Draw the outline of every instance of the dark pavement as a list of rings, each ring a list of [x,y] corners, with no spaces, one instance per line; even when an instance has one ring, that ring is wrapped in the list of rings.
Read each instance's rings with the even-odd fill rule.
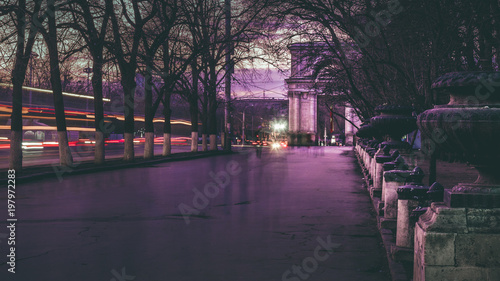
[[[8,273],[7,256],[6,230],[7,200],[7,189],[0,187],[0,280],[96,281],[101,280],[171,281],[306,280],[390,280],[385,254],[371,209],[369,196],[362,186],[361,176],[356,168],[351,147],[313,147],[278,151],[265,148],[260,159],[252,149],[240,150],[237,154],[186,161],[166,163],[141,167],[66,177],[61,183],[56,179],[42,180],[17,186],[16,208],[18,221],[16,227],[16,274]],[[214,177],[220,181],[225,188],[216,187]]]

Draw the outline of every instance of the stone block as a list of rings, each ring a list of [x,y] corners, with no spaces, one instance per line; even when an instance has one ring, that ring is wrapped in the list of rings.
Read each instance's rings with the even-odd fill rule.
[[[492,269],[488,269],[487,276],[487,280],[500,280],[500,268],[490,268]]]
[[[500,280],[500,234],[497,230],[500,209],[450,208],[443,203],[433,203],[426,213],[421,216],[415,228],[414,247],[414,281],[431,280],[484,280],[489,281]]]
[[[467,225],[469,232],[478,233],[495,233],[500,234],[500,208],[490,209],[483,209],[469,208],[466,213],[467,217]]]
[[[494,268],[500,269],[500,234],[486,234],[470,233],[468,234],[461,234],[456,237],[455,247],[456,249],[456,265],[461,267],[466,266],[472,266]]]
[[[483,269],[475,267],[461,267],[439,266],[426,266],[424,271],[422,275],[414,276],[414,281],[473,281],[490,281],[487,276],[488,273],[486,269]]]
[[[444,201],[449,207],[453,207],[460,208],[458,207],[481,208],[500,208],[500,193],[469,193],[453,192],[449,190],[445,190],[444,197]]]
[[[446,233],[468,233],[467,225],[466,208],[453,208],[447,207],[444,203],[440,202],[434,202],[425,214],[421,215],[417,223],[421,226],[424,231],[428,231]]]
[[[455,239],[458,234],[450,233],[444,233],[426,232],[425,235],[425,241],[424,258],[427,265],[455,266]]]
[[[413,272],[414,280],[425,280],[425,257],[424,253],[425,249],[425,231],[417,223],[415,227],[414,240],[414,267]]]

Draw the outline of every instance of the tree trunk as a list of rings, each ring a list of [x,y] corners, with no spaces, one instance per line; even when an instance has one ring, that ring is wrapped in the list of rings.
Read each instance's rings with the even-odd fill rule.
[[[206,152],[207,150],[208,152],[207,134],[206,133],[202,133],[202,151]]]
[[[198,152],[198,116],[199,112],[198,103],[198,84],[199,74],[195,60],[192,65],[192,91],[189,95],[189,106],[191,122],[191,152]]]
[[[217,145],[217,139],[216,134],[210,134],[209,136],[210,146],[210,150],[213,151],[218,150]]]
[[[22,50],[20,56],[19,53],[16,57],[16,63],[12,78],[13,88],[12,110],[11,121],[10,155],[9,169],[13,169],[17,172],[20,172],[22,168],[22,143],[23,135],[22,112],[22,85],[24,81],[25,74],[20,75],[22,68]]]
[[[167,156],[171,155],[171,134],[169,133],[164,133],[163,150],[162,154],[163,156]]]
[[[30,29],[30,36],[25,46],[25,35],[27,23],[26,20],[26,0],[19,0],[18,9],[16,9],[16,17],[18,22],[16,31],[17,35],[16,54],[14,68],[12,72],[12,82],[13,86],[12,103],[11,126],[10,151],[9,169],[13,169],[18,173],[20,173],[22,168],[22,144],[23,134],[22,111],[22,106],[23,102],[22,95],[22,86],[24,83],[26,71],[31,54],[37,31],[33,24]],[[40,3],[36,1],[33,14],[37,15],[40,8]]]
[[[191,152],[197,152],[198,150],[198,107],[197,100],[192,97],[190,100],[190,106],[191,126]]]
[[[59,61],[57,43],[57,34],[55,17],[49,15],[48,20],[48,26],[49,30],[46,38],[49,54],[51,77],[50,79],[52,87],[57,130],[59,145],[59,150],[60,166],[73,166],[73,161],[70,149],[69,149],[65,115],[60,71],[59,66]],[[55,11],[54,4],[54,0],[49,0],[47,8],[50,11]]]
[[[201,114],[202,118],[202,151],[208,151],[207,135],[208,129],[208,107],[207,109],[208,103],[208,98],[207,91],[204,91],[203,94],[202,110]]]
[[[145,135],[145,142],[144,155],[144,159],[152,159],[154,156],[154,133],[152,132],[146,132]]]
[[[217,144],[216,140],[217,140],[216,136],[217,132],[217,108],[218,106],[216,98],[217,93],[216,92],[215,82],[212,80],[208,92],[208,133],[210,137],[210,150],[217,150]],[[212,76],[211,79],[218,79],[216,77],[212,78]]]
[[[145,78],[145,133],[146,131],[144,154],[144,159],[152,159],[154,156],[154,127],[153,120],[154,116],[153,107],[153,94],[152,75],[148,72]],[[148,69],[153,69],[149,65]]]
[[[11,131],[10,144],[10,158],[9,169],[13,169],[17,172],[20,173],[22,169],[22,144],[23,134],[22,129],[20,130],[16,130],[12,129]]]
[[[134,111],[135,89],[136,85],[135,78],[135,70],[126,73],[122,73],[122,85],[124,92],[124,115],[125,119],[124,122],[124,154],[123,161],[133,161],[135,156],[133,138],[134,140]]]
[[[163,130],[164,134],[163,151],[163,156],[166,156],[171,155],[171,111],[170,106],[171,92],[167,91],[164,94],[164,108],[163,112],[164,116],[164,123]]]
[[[101,60],[94,56],[94,60],[92,82],[94,97],[95,124],[95,144],[94,163],[99,165],[105,163],[105,133],[110,133],[104,122],[103,94],[103,90],[102,77],[103,76],[102,69],[103,64]]]
[[[191,152],[197,152],[198,150],[198,98],[196,97],[191,96],[190,100],[189,101],[189,109],[191,116]]]
[[[198,152],[198,132],[191,131],[191,152]]]

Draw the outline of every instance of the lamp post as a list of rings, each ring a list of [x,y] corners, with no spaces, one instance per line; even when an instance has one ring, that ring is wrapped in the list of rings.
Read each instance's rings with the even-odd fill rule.
[[[245,109],[248,107],[245,107],[243,111],[242,127],[242,146],[245,142]]]
[[[89,65],[87,68],[84,68],[84,72],[87,73],[87,95],[90,90],[90,73],[92,73],[92,69]],[[88,112],[88,99],[86,99],[86,109]]]

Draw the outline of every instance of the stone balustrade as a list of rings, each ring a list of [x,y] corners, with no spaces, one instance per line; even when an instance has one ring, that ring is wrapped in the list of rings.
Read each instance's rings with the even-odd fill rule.
[[[498,143],[500,136],[500,72],[474,72],[470,73],[451,73],[438,78],[433,84],[433,88],[450,95],[450,103],[437,106],[420,114],[417,123],[422,135],[443,151],[463,154],[469,163],[479,171],[478,179],[473,183],[458,183],[451,189],[445,189],[435,182],[430,188],[421,183],[422,173],[418,169],[409,144],[400,140],[403,131],[413,129],[412,118],[407,108],[395,106],[384,106],[376,108],[380,115],[373,117],[358,137],[365,138],[357,141],[355,150],[375,208],[378,212],[379,225],[386,248],[390,249],[390,259],[413,263],[413,280],[500,280],[500,203],[500,147]],[[402,153],[390,162],[389,153],[394,153],[396,148]],[[388,230],[393,232],[395,240],[386,234]],[[398,165],[406,165],[402,170]],[[478,102],[470,104],[471,99]]]

